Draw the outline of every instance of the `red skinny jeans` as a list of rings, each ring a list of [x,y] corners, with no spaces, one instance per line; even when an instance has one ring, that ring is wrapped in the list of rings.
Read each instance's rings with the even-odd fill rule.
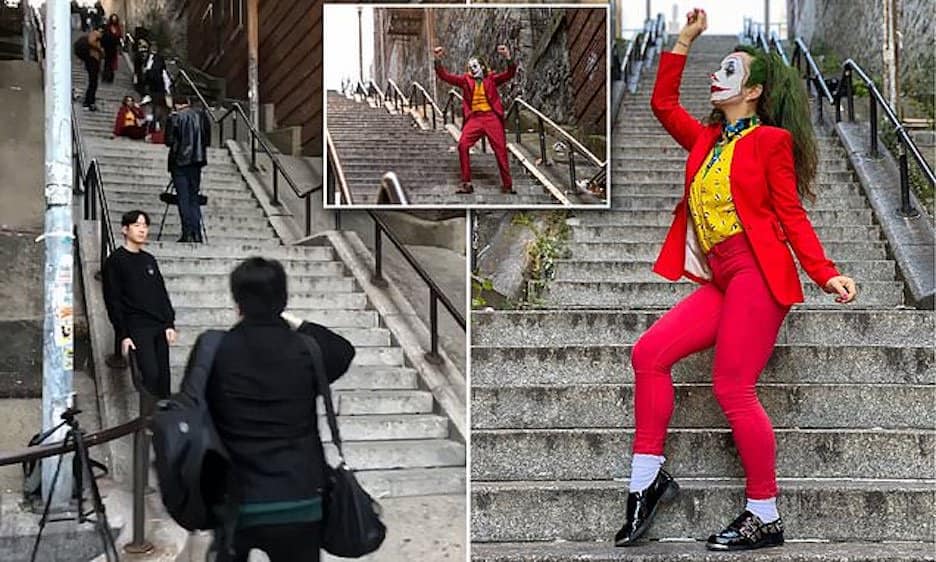
[[[632,449],[635,454],[662,455],[668,426],[674,407],[674,392],[671,376],[671,367],[683,357],[715,346],[712,379],[713,392],[730,425],[746,476],[746,496],[751,499],[765,499],[777,496],[775,467],[776,447],[772,424],[756,395],[755,384],[772,353],[778,331],[790,307],[776,303],[758,266],[746,236],[742,233],[731,237],[714,246],[706,256],[714,278],[684,299],[649,328],[634,345],[631,359],[635,376],[635,436]]]
[[[504,126],[499,117],[491,111],[473,113],[465,123],[463,127],[458,145],[458,150],[460,159],[461,181],[467,183],[471,182],[470,149],[482,136],[487,137],[495,156],[499,170],[503,189],[508,190],[512,188],[512,182],[507,151],[507,144]]]

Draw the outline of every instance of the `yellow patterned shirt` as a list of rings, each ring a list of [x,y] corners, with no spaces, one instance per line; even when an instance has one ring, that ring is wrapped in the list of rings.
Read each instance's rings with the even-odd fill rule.
[[[471,110],[474,112],[491,111],[492,109],[487,100],[486,93],[482,81],[476,81],[471,103]]]
[[[756,125],[744,130],[727,144],[723,146],[719,157],[711,167],[707,167],[713,156],[714,148],[710,151],[690,185],[689,207],[702,250],[707,253],[714,245],[743,231],[734,205],[730,188],[730,172],[734,149],[737,141],[755,129]]]

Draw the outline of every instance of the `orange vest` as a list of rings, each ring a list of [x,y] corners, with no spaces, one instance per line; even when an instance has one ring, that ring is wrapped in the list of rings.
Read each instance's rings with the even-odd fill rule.
[[[476,112],[491,111],[492,109],[489,103],[488,104],[486,93],[482,81],[476,81],[471,104],[471,111]]]

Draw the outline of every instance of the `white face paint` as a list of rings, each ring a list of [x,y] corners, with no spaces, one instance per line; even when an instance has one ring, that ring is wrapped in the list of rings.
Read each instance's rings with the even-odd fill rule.
[[[711,94],[710,99],[713,105],[718,106],[733,101],[741,95],[743,86],[747,79],[748,73],[742,55],[738,53],[732,53],[723,59],[719,68],[715,73],[710,75],[711,81]]]
[[[483,70],[482,66],[480,62],[477,58],[471,58],[468,62],[468,67],[470,72],[473,77],[478,78],[483,78]]]

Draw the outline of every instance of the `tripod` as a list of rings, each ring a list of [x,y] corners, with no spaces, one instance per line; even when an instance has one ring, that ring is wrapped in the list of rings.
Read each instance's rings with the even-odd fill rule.
[[[77,496],[77,511],[74,519],[79,524],[87,522],[93,523],[103,542],[107,562],[118,562],[119,558],[98,487],[94,475],[86,444],[76,416],[81,410],[71,407],[61,414],[62,422],[41,435],[40,442],[65,425],[69,426],[64,442],[66,446],[73,442],[78,466],[75,484],[75,492]],[[70,521],[72,517],[50,519],[49,514],[56,484],[62,467],[64,457],[64,453],[59,457],[42,515],[30,558],[31,562],[35,562],[43,531],[48,522]],[[91,509],[85,512],[84,495],[86,484],[91,490]],[[94,513],[94,518],[87,517]]]

